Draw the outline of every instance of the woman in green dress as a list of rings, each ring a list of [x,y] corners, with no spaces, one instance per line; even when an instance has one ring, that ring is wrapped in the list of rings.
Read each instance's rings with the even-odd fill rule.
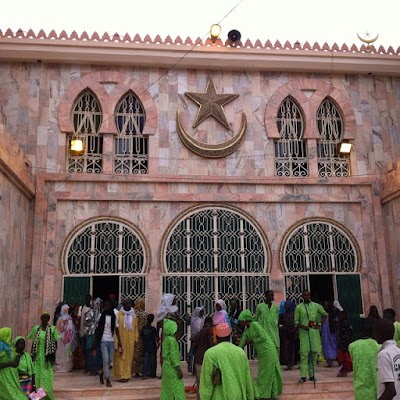
[[[27,400],[26,396],[22,391],[20,387],[17,367],[19,363],[14,350],[11,345],[12,332],[11,328],[0,328],[0,400]]]
[[[48,312],[44,312],[41,318],[41,324],[34,326],[27,337],[33,341],[31,354],[35,370],[35,381],[37,387],[43,387],[47,394],[46,400],[54,400],[53,389],[53,366],[55,361],[56,347],[57,349],[56,341],[62,337],[53,325],[49,325],[50,315]]]
[[[248,344],[253,344],[256,351],[259,364],[258,373],[256,384],[256,391],[259,399],[277,399],[282,390],[282,381],[279,360],[275,345],[266,332],[258,322],[255,322],[250,310],[243,310],[238,318],[242,327],[245,328],[239,345],[242,349]]]
[[[176,322],[168,319],[164,319],[163,324],[163,332],[164,338],[162,350],[163,361],[162,366],[161,400],[186,400],[182,371],[180,367],[181,362],[180,359],[179,347],[174,335],[177,332],[178,326]]]
[[[19,359],[19,364],[17,368],[18,370],[20,386],[21,390],[28,396],[32,391],[36,389],[35,384],[34,368],[31,356],[25,349],[26,343],[25,338],[21,336],[17,336],[13,341],[13,345]]]

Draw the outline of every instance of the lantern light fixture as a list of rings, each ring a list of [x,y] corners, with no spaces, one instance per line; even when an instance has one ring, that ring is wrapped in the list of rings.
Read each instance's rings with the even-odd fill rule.
[[[75,154],[79,155],[84,153],[84,151],[83,140],[80,138],[75,136],[75,137],[72,138],[70,144],[70,151]]]
[[[339,152],[341,154],[348,154],[350,153],[352,149],[352,144],[348,141],[344,140],[340,143]]]
[[[218,24],[213,24],[210,29],[210,36],[213,43],[217,42],[216,41],[219,37],[221,33],[221,26]]]

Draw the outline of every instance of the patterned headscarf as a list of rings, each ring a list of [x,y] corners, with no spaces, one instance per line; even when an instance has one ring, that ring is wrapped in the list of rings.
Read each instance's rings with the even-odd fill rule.
[[[12,354],[11,346],[10,348],[12,336],[12,332],[11,328],[7,327],[5,327],[0,329],[0,356],[4,354],[5,351],[10,358]]]
[[[100,298],[96,298],[93,303],[93,304],[90,309],[85,315],[85,324],[84,322],[85,330],[84,328],[85,335],[94,335],[96,330],[101,313],[101,307],[102,301]]]
[[[135,301],[134,306],[135,310],[145,310],[145,300],[142,298],[137,298]]]
[[[157,322],[161,321],[165,318],[167,314],[173,314],[177,312],[178,311],[178,307],[177,306],[172,304],[176,295],[168,293],[162,296],[161,303],[157,313]]]
[[[50,365],[54,365],[55,359],[55,355],[57,347],[56,341],[54,339],[51,325],[47,325],[45,332],[45,357],[46,363],[49,363]],[[32,360],[34,361],[36,360],[39,343],[39,339],[41,330],[41,326],[39,324],[37,331],[33,340],[31,354]]]
[[[252,322],[254,321],[254,318],[250,310],[243,310],[238,317],[239,321],[243,321]]]

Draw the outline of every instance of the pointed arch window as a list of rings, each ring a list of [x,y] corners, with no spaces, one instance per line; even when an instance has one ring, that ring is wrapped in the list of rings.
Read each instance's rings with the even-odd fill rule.
[[[308,175],[307,142],[302,139],[304,128],[304,119],[299,107],[289,96],[280,105],[277,116],[277,127],[280,134],[281,138],[275,142],[275,163],[277,176],[285,176],[304,177]]]
[[[133,92],[128,92],[128,94],[121,100],[116,109],[115,116],[115,120],[118,132],[117,136],[114,140],[114,172],[120,174],[148,174],[148,137],[143,135],[143,131],[146,119],[145,111],[141,102]]]
[[[348,155],[343,155],[339,153],[339,148],[343,135],[343,121],[339,111],[335,105],[329,99],[325,99],[321,104],[317,112],[317,125],[321,138],[317,142],[318,169],[320,177],[346,177],[350,176],[349,158]]]
[[[69,137],[68,150],[68,160],[67,164],[69,172],[88,173],[102,173],[103,151],[103,137],[98,134],[100,128],[102,123],[102,112],[100,103],[96,97],[91,91],[87,90],[80,96],[76,102],[72,112],[72,116],[74,129],[74,137]],[[77,154],[71,151],[71,139],[78,139],[83,141],[83,154]]]

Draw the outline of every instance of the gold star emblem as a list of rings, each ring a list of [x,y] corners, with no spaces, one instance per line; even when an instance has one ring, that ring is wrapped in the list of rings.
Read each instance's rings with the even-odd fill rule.
[[[202,93],[198,93],[186,92],[185,95],[187,96],[200,106],[193,127],[195,128],[210,116],[212,116],[230,131],[230,126],[226,118],[223,106],[227,104],[239,96],[238,94],[227,94],[217,93],[214,83],[210,76],[207,83],[206,91]]]

